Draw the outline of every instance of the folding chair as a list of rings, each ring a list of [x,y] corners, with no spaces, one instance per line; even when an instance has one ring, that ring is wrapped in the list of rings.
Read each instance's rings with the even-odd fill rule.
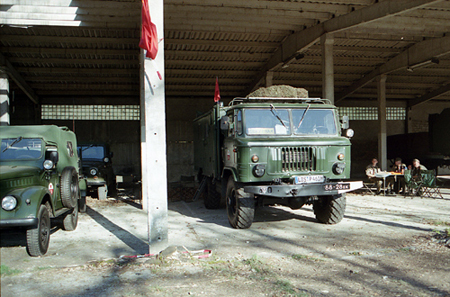
[[[424,188],[423,197],[436,198],[440,197],[439,198],[443,199],[443,197],[440,191],[440,187],[437,184],[437,180],[435,172],[435,170],[425,170],[427,171],[423,171],[423,182]]]
[[[408,193],[410,197],[417,196],[422,197],[424,191],[423,188],[423,180],[422,176],[420,180],[414,179],[413,179],[411,174],[411,170],[405,170],[404,174],[404,178],[406,187],[406,189],[404,192],[404,197],[408,196]]]
[[[363,188],[361,188],[361,193],[363,196],[369,193],[372,195],[376,195],[376,193],[374,191],[376,191],[376,184],[371,182],[363,182]],[[374,189],[375,187],[375,190]]]

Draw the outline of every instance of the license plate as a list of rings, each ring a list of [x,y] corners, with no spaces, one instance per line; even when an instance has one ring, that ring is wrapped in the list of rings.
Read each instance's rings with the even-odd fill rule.
[[[294,182],[295,184],[310,183],[320,183],[324,182],[325,179],[323,175],[310,175],[306,176],[295,176],[294,178]]]
[[[340,190],[349,190],[350,188],[350,184],[348,183],[341,183],[337,184],[327,184],[323,186],[323,188],[325,191]]]

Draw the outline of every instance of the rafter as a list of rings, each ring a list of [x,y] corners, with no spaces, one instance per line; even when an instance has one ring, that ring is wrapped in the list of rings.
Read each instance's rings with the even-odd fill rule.
[[[401,13],[420,8],[443,1],[444,0],[421,0],[399,1],[385,1],[377,3],[329,20],[312,27],[306,29],[295,33],[289,36],[283,41],[267,64],[263,68],[250,87],[250,91],[254,89],[265,76],[266,72],[274,69],[295,59],[295,56],[301,51],[317,42],[322,35],[326,33],[332,33],[348,29],[357,26],[392,16]]]
[[[437,39],[426,40],[409,48],[386,63],[378,67],[351,85],[344,91],[335,96],[335,102],[338,102],[364,86],[378,76],[383,74],[387,74],[394,71],[429,60],[436,57],[450,53],[450,36]]]

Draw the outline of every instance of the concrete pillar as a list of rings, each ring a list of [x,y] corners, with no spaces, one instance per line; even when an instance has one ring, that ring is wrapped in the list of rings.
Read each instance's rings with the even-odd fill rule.
[[[386,81],[387,75],[380,75],[377,79],[378,103],[378,121],[379,125],[378,144],[379,166],[382,170],[387,170],[387,140],[386,109]]]
[[[159,43],[157,57],[153,60],[144,57],[143,49],[141,50],[140,61],[141,72],[140,76],[141,88],[141,114],[143,117],[141,124],[142,176],[142,197],[144,209],[147,209],[148,219],[148,227],[149,249],[149,253],[157,253],[166,248],[168,244],[168,217],[167,172],[165,115],[164,66],[164,47],[163,38],[164,34],[163,25],[163,0],[152,0],[150,10],[152,22],[156,25]]]
[[[269,87],[273,85],[273,71],[269,71],[266,73],[266,77],[265,80],[266,84],[265,87]]]
[[[6,126],[10,125],[10,110],[9,85],[8,77],[5,73],[0,73],[0,125],[2,126]]]
[[[322,35],[320,40],[322,47],[322,98],[329,99],[334,105],[334,71],[333,54],[333,50],[334,38],[332,34],[329,33]]]

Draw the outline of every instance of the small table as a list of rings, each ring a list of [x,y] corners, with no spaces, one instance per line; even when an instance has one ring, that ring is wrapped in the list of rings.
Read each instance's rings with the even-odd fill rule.
[[[386,178],[392,176],[394,176],[394,181],[397,182],[397,176],[403,176],[403,174],[394,172],[389,172],[383,171],[381,172],[377,172],[375,175],[376,178],[381,178],[383,181],[383,195],[386,196],[386,186],[387,188],[386,182]]]

